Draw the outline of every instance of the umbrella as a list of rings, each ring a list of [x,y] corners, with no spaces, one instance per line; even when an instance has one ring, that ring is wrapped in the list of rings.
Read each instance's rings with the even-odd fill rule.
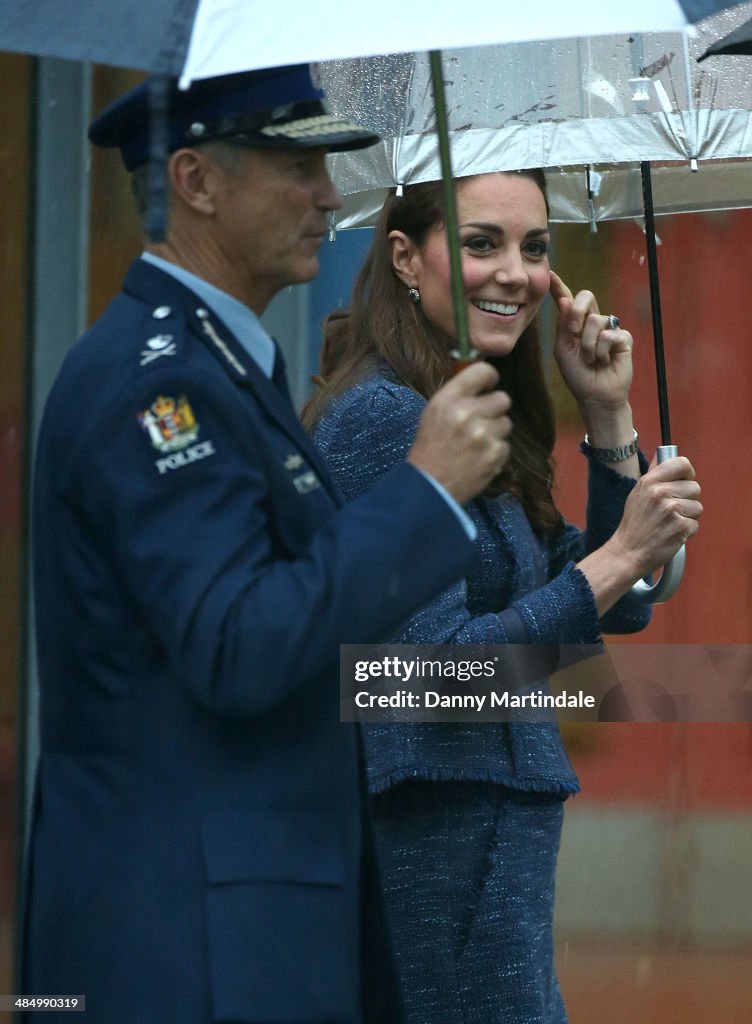
[[[446,45],[467,46],[497,40],[518,40],[588,33],[627,32],[644,28],[682,30],[712,13],[735,5],[731,0],[632,0],[628,6],[605,5],[598,0],[573,0],[564,6],[557,0],[539,0],[534,9],[520,5],[501,14],[496,0],[476,0],[472,19],[458,19],[455,0],[413,0],[407,18],[402,0],[381,0],[375,17],[371,7],[331,0],[324,10],[306,0],[282,0],[281,5],[251,3],[247,0],[133,0],[78,0],[64,5],[58,0],[0,0],[0,48],[8,51],[112,64],[179,78],[184,88],[194,79],[266,67],[401,50],[432,49]],[[155,81],[152,91],[153,113],[149,236],[156,241],[164,237],[164,151],[166,86]]]
[[[471,19],[459,16],[456,0],[412,0],[408,11],[401,0],[383,0],[376,6],[331,0],[324,8],[307,0],[286,0],[274,5],[243,0],[105,0],[22,0],[0,0],[0,46],[3,50],[110,64],[163,73],[189,80],[250,69],[360,55],[508,41],[629,32],[638,30],[677,31],[735,3],[724,0],[632,0],[627,4],[604,3],[600,0],[538,0],[535,5],[516,4],[502,9],[496,0],[475,0]]]
[[[132,0],[126,5],[120,0],[79,0],[63,5],[57,0],[0,0],[0,49],[37,55],[112,64],[179,78],[185,87],[194,79],[278,65],[411,50],[434,50],[446,46],[470,46],[499,41],[515,41],[630,32],[639,30],[682,31],[714,13],[737,6],[734,0],[631,0],[628,5],[603,4],[600,0],[540,0],[533,6],[517,5],[500,13],[497,0],[475,0],[472,18],[458,18],[455,0],[412,0],[407,18],[402,0],[382,0],[375,17],[368,5],[352,5],[344,0],[330,0],[325,11],[305,0],[284,0],[275,6],[237,0]],[[156,199],[152,237],[160,237],[164,189],[160,179],[164,148],[165,86],[157,82],[153,89],[153,158],[152,192]]]
[[[752,145],[752,100],[747,69],[732,61],[734,67],[698,66],[695,57],[736,23],[752,16],[752,2],[703,23],[694,39],[679,33],[645,33],[445,50],[443,64],[454,175],[541,166],[547,168],[553,221],[594,221],[643,216],[639,162],[651,160],[656,213],[726,209],[749,206],[749,158]],[[322,64],[322,78],[334,111],[359,119],[379,132],[385,141],[353,160],[336,157],[332,168],[346,202],[336,221],[341,228],[374,222],[389,187],[440,177],[434,134],[436,126],[429,57],[417,52]]]
[[[643,214],[641,161],[661,163],[655,175],[653,203],[660,213],[748,206],[748,168],[737,161],[748,154],[752,137],[746,74],[704,74],[693,56],[752,10],[751,4],[704,22],[695,41],[680,33],[627,34],[613,37],[547,41],[444,51],[446,100],[454,175],[523,167],[569,168],[549,181],[553,221],[606,219]],[[388,189],[409,182],[449,177],[448,143],[439,164],[433,131],[443,134],[444,119],[435,115],[443,103],[435,55],[415,53],[333,62],[322,67],[322,76],[335,111],[366,122],[383,136],[384,141],[361,160],[334,160],[334,175],[347,204],[336,222],[345,228],[374,220]],[[661,400],[663,444],[669,444],[668,402]],[[447,235],[453,236],[452,196],[447,194]],[[715,160],[717,173],[694,173]],[[457,333],[461,349],[465,332],[460,322]],[[661,374],[658,393],[666,391]]]
[[[661,161],[658,209],[716,209],[750,205],[747,157],[752,156],[752,121],[745,75],[709,76],[697,66],[690,48],[701,51],[707,34],[723,34],[718,20],[693,42],[684,34],[631,34],[625,37],[516,44],[444,52],[445,99],[436,85],[436,55],[404,54],[335,62],[322,67],[323,78],[334,110],[373,127],[383,135],[382,143],[366,154],[332,160],[333,175],[347,202],[337,221],[343,227],[372,222],[389,188],[446,176],[447,157],[438,161],[431,133],[436,124],[458,175],[527,167],[558,168],[548,179],[553,221],[596,220],[642,213],[645,218],[662,438],[658,461],[675,456],[679,450],[671,444],[654,220],[655,204],[650,161]],[[684,563],[683,547],[653,587],[638,582],[632,593],[639,599],[653,603],[669,598],[680,582]],[[454,280],[456,306],[465,308],[459,271]],[[709,166],[721,166],[721,189]],[[442,106],[448,109],[446,131],[442,131]],[[447,233],[453,230],[451,211],[447,211]]]
[[[607,5],[598,0],[573,0],[564,6],[559,0],[540,0],[533,6],[518,5],[500,12],[497,0],[475,0],[472,18],[458,18],[455,0],[413,0],[406,18],[402,0],[382,0],[375,18],[368,7],[330,0],[325,12],[303,0],[283,0],[281,5],[248,4],[248,0],[152,0],[140,5],[101,0],[76,0],[75,4],[60,5],[59,0],[0,0],[0,47],[10,51],[115,64],[156,72],[160,76],[180,77],[183,86],[193,79],[276,65],[348,57],[360,54],[431,49],[435,102],[443,106],[439,48],[446,45],[471,46],[498,40],[516,41],[631,32],[649,29],[679,32],[710,15],[736,5],[728,0],[631,0],[629,5]],[[153,154],[164,153],[165,83],[154,86]],[[448,225],[454,222],[451,171],[445,119],[440,119]],[[455,294],[459,294],[459,256],[450,231],[450,254],[454,268]],[[157,159],[152,190],[158,198],[161,192]],[[462,327],[462,303],[455,302],[458,327]],[[159,212],[153,237],[161,236]],[[459,341],[467,334],[459,328]]]
[[[455,0],[412,0],[407,18],[402,0],[382,0],[375,17],[368,5],[352,5],[344,0],[330,0],[325,11],[305,0],[284,0],[278,5],[252,4],[245,0],[132,0],[126,5],[119,0],[79,0],[63,5],[57,0],[0,0],[0,47],[8,51],[112,64],[179,78],[183,87],[194,79],[277,65],[326,60],[375,53],[433,50],[446,46],[469,46],[493,42],[633,32],[637,30],[682,31],[714,13],[736,6],[735,0],[631,0],[628,5],[603,4],[600,0],[538,0],[535,6],[517,5],[500,13],[497,0],[475,0],[472,18],[458,18]],[[164,153],[166,85],[156,80],[152,90],[153,114],[150,237],[158,241],[164,234]],[[443,145],[446,182],[451,179],[447,145]],[[440,77],[434,65],[434,89],[439,104]],[[452,220],[453,198],[447,186],[447,216]],[[458,337],[463,347],[466,332],[460,329]]]

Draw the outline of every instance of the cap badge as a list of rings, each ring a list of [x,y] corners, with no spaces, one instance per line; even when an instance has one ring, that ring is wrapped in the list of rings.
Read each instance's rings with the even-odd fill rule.
[[[294,108],[294,104],[289,103],[287,104],[277,106],[272,109],[269,114],[270,120],[274,122],[289,118]]]

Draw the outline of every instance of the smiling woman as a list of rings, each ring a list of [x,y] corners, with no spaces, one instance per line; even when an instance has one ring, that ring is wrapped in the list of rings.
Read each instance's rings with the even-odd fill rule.
[[[486,175],[464,179],[458,185],[459,236],[466,296],[468,300],[468,326],[475,348],[486,356],[504,356],[510,353],[523,332],[532,322],[549,290],[548,231],[545,194],[535,176],[520,175]],[[454,316],[451,298],[449,260],[443,224],[432,228],[420,246],[404,231],[394,230],[389,233],[394,270],[405,285],[418,291],[423,312],[434,328],[448,338],[454,333]],[[483,220],[489,210],[497,210],[502,215],[492,221]]]
[[[637,452],[629,400],[632,337],[601,312],[591,291],[573,293],[549,265],[546,185],[540,170],[462,178],[455,186],[468,331],[477,352],[495,366],[512,401],[511,457],[501,473],[465,510],[476,541],[475,567],[465,580],[425,607],[386,641],[440,644],[596,644],[604,632],[635,632],[646,625],[649,612],[628,594],[632,583],[695,530],[701,509],[690,463],[677,459],[649,471]],[[369,774],[386,896],[410,1024],[564,1024],[566,1017],[553,964],[553,887],[564,799],[580,787],[554,723],[496,722],[456,725],[389,721],[364,724]],[[346,497],[354,498],[405,455],[426,402],[451,373],[455,334],[449,283],[449,262],[438,182],[410,186],[387,199],[353,295],[351,312],[330,317],[322,361],[322,387],[303,414]],[[587,530],[583,533],[564,521],[553,498],[554,417],[542,370],[535,319],[549,292],[558,307],[555,352],[564,381],[577,402],[588,435],[589,497]]]

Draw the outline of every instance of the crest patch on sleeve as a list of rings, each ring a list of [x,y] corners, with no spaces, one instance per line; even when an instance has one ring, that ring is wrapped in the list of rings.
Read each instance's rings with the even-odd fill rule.
[[[165,453],[177,451],[193,443],[199,436],[199,424],[196,420],[190,405],[185,395],[175,398],[160,394],[148,408],[139,412],[137,416],[140,425],[148,435],[154,448]]]
[[[216,454],[216,450],[211,439],[196,443],[199,433],[199,424],[185,395],[174,398],[160,394],[148,408],[139,412],[136,416],[141,427],[148,435],[153,447],[163,455],[154,462],[160,476]]]

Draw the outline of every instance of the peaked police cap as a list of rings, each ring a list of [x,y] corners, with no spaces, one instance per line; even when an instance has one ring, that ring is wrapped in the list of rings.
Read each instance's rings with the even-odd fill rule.
[[[324,102],[324,93],[317,81],[316,65],[303,64],[234,74],[198,80],[187,89],[181,90],[176,79],[169,79],[161,86],[166,153],[217,139],[226,139],[255,148],[325,147],[332,151],[363,148],[379,142],[377,135],[328,112]],[[150,130],[155,79],[150,78],[116,100],[101,112],[89,127],[88,138],[97,146],[119,148],[126,168],[132,170],[148,162],[150,155]]]

